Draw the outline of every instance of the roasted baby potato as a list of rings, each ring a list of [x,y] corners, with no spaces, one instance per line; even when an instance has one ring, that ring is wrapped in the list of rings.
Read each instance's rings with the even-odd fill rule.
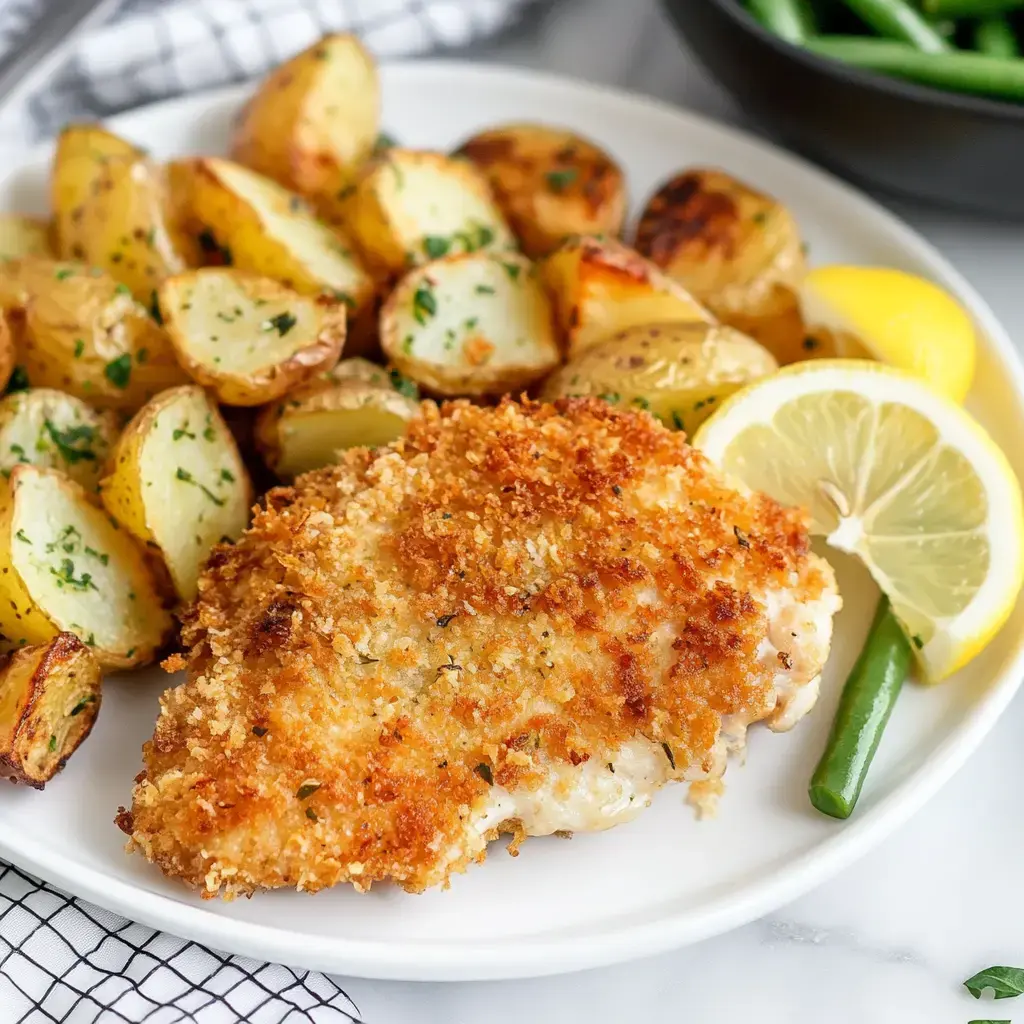
[[[686,290],[632,250],[617,242],[587,237],[570,240],[539,264],[542,278],[552,297],[566,352],[572,358],[590,346],[627,327],[652,323],[675,322],[713,323],[715,318]]]
[[[63,390],[96,406],[131,413],[164,388],[187,382],[188,377],[177,362],[167,334],[124,285],[97,269],[88,270],[79,265],[27,259],[11,265],[12,293],[20,289],[24,307],[24,324],[20,340],[20,360],[32,385]],[[4,303],[4,285],[0,283],[0,304]]]
[[[45,468],[58,469],[90,491],[96,490],[105,461],[117,437],[119,426],[116,414],[110,411],[99,412],[74,395],[46,388],[33,388],[9,394],[0,400],[0,474],[7,478],[16,465],[27,463]]]
[[[497,395],[527,387],[550,372],[561,360],[554,331],[551,305],[531,263],[521,255],[482,252],[444,258],[407,273],[390,295],[381,313],[381,343],[387,357],[399,371],[438,395]]]
[[[801,235],[795,220],[784,205],[719,170],[692,169],[669,180],[652,196],[641,215],[635,247],[700,300],[717,318],[762,342],[782,364],[806,357],[801,345],[805,336],[796,292],[806,271]]]
[[[82,205],[91,194],[102,172],[109,162],[120,160],[132,161],[146,157],[143,150],[96,124],[74,124],[66,126],[57,138],[51,174],[51,205],[54,215],[54,246],[60,255],[70,251],[69,237],[75,231],[75,220]]]
[[[101,667],[91,650],[74,633],[62,632],[44,644],[19,649],[7,654],[0,663],[0,776],[40,789],[60,771],[91,730],[99,711],[101,696]]]
[[[11,378],[16,364],[17,352],[17,340],[7,312],[0,306],[0,391],[6,388]]]
[[[289,480],[300,474],[336,462],[338,451],[355,446],[383,446],[405,433],[406,423],[419,411],[417,403],[394,389],[387,380],[387,371],[381,371],[386,380],[378,383],[343,373],[319,380],[291,393],[282,401],[269,406],[261,412],[256,424],[256,442],[267,464],[279,477]]]
[[[0,571],[4,579],[4,601],[0,603],[0,631],[14,647],[42,643],[62,632],[73,632],[89,645],[102,666],[111,669],[133,668],[150,662],[169,636],[173,625],[140,545],[126,530],[119,529],[81,486],[57,471],[21,464],[13,469],[0,494]]]
[[[511,250],[517,245],[482,173],[467,160],[455,159],[439,153],[409,150],[396,147],[385,150],[361,176],[345,206],[345,225],[368,263],[379,275],[388,276],[445,256],[482,250]]]
[[[253,499],[252,486],[232,434],[201,386],[184,386],[163,392],[140,410],[125,429],[109,462],[110,471],[101,484],[102,504],[125,529],[163,559],[179,599],[186,602],[195,599],[199,574],[215,544],[236,540],[246,528]]]
[[[61,256],[104,269],[148,306],[152,303],[155,289],[164,278],[199,264],[200,254],[197,239],[180,229],[180,210],[175,209],[165,171],[144,157],[108,159],[97,169],[91,188],[72,213],[61,222]]]
[[[26,256],[53,257],[49,223],[43,219],[7,214],[0,214],[0,263],[20,259]]]
[[[347,34],[328,35],[269,74],[243,110],[235,129],[231,155],[235,160],[297,192],[329,205],[372,153],[379,132],[380,92],[376,64],[355,36]]]
[[[346,310],[344,304],[327,299],[304,296],[272,280],[231,268],[206,268],[170,278],[160,287],[159,300],[165,326],[181,364],[195,380],[213,390],[221,402],[230,405],[260,405],[274,400],[337,361],[345,340]]]
[[[193,210],[210,234],[206,244],[222,251],[226,263],[281,282],[303,294],[328,296],[345,303],[354,317],[370,305],[375,285],[340,234],[318,221],[302,199],[270,180],[228,160],[206,159],[196,162],[192,191]]]
[[[671,323],[630,327],[584,350],[545,381],[540,397],[551,401],[559,397],[596,396],[620,407],[645,409],[669,426],[692,434],[726,397],[747,384],[776,370],[779,366],[767,350],[748,337],[727,326],[698,323]]]
[[[627,195],[623,173],[611,157],[596,144],[572,132],[542,124],[514,123],[480,132],[462,144],[457,153],[471,160],[487,177],[497,201],[526,254],[535,258],[549,254],[570,235],[620,235],[626,211]]]

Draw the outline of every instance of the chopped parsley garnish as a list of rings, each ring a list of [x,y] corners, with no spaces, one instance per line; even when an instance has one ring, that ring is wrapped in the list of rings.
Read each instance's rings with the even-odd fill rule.
[[[491,286],[483,284],[479,284],[475,286],[475,292],[478,294],[488,294],[492,295],[495,294],[495,289]]]
[[[157,324],[163,326],[164,320],[159,302],[159,297],[155,288],[151,291],[150,312],[152,318]]]
[[[452,239],[459,244],[465,252],[471,253],[487,247],[494,239],[494,231],[486,225],[476,225],[468,230],[455,232]]]
[[[396,391],[408,398],[418,400],[420,396],[417,384],[396,369],[391,369],[389,372],[391,382]]]
[[[49,741],[48,748],[50,752],[55,752],[57,745],[57,739],[56,735],[51,734]]]
[[[102,565],[107,566],[109,563],[109,554],[102,552],[100,552],[88,545],[85,545],[84,549],[84,553],[96,558]]]
[[[95,440],[95,428],[84,424],[69,427],[62,431],[47,417],[43,425],[45,430],[67,464],[74,465],[81,461],[96,461],[96,454],[88,445]]]
[[[280,336],[285,336],[298,322],[295,316],[286,311],[264,322],[263,327],[263,331],[277,330]]]
[[[650,410],[650,403],[644,396],[636,396],[632,401],[633,405],[643,410]]]
[[[220,472],[220,477],[221,481],[232,483],[236,480],[234,475],[230,470],[223,468]]]
[[[69,268],[61,268],[56,271],[55,276],[56,280],[61,281],[73,276],[74,271]]]
[[[120,282],[115,289],[115,293],[119,295],[130,296],[132,295],[130,288],[126,285]]]
[[[407,335],[403,340],[402,345],[402,349],[405,354],[411,354],[413,349],[414,339],[412,335]]]
[[[84,352],[85,346],[85,341],[82,339],[77,339],[74,344],[74,356],[76,359],[81,357]]]
[[[65,584],[73,589],[80,591],[94,590],[98,589],[93,582],[90,573],[82,573],[80,577],[75,577],[75,566],[72,559],[62,559],[59,571],[51,567],[49,572],[58,579],[58,584],[62,589]]]
[[[597,397],[611,404],[616,404],[621,400],[621,396],[619,393],[611,392],[605,392],[598,395]]]
[[[548,172],[545,176],[548,187],[553,191],[559,193],[563,192],[566,188],[574,182],[578,176],[578,170],[574,168],[565,169]]]
[[[924,645],[924,641],[920,635],[915,635],[912,637],[912,641],[917,649],[922,649]]]
[[[755,224],[762,226],[767,222],[768,216],[765,211],[759,211],[754,214],[752,219]]]
[[[182,427],[174,429],[172,433],[172,441],[178,441],[183,437],[187,437],[192,440],[196,440],[196,435],[187,429],[188,427],[188,422],[186,422]]]
[[[204,439],[209,442],[215,442],[216,436],[212,423],[212,414],[207,414],[205,428],[203,432]]]
[[[436,298],[429,284],[425,283],[419,286],[413,297],[413,314],[418,323],[424,325],[428,318],[436,314],[437,308]]]
[[[494,786],[493,773],[491,767],[485,763],[479,763],[474,770],[488,785]]]
[[[179,466],[176,471],[176,480],[187,483],[200,489],[206,497],[219,507],[224,507],[226,500],[216,495],[208,488],[204,485],[196,481],[192,473]]]
[[[30,387],[30,384],[26,370],[23,366],[19,365],[14,367],[6,388],[6,393],[11,393],[26,390]]]
[[[516,281],[519,278],[522,268],[517,264],[501,262],[501,265],[512,281]]]
[[[31,544],[32,542],[22,528],[19,528],[15,534],[15,537],[19,540],[25,543]]]
[[[445,237],[439,236],[426,236],[423,240],[422,246],[425,254],[431,260],[442,258],[447,254],[451,246],[451,241]]]
[[[96,702],[96,698],[94,695],[90,695],[77,703],[70,713],[70,717],[75,717],[83,711],[87,705],[92,704]]]
[[[378,135],[375,141],[373,149],[373,155],[378,155],[398,145],[397,140],[388,133],[381,131]]]
[[[305,800],[322,787],[321,784],[313,782],[302,784],[297,791],[296,795],[299,800]]]
[[[104,368],[104,375],[117,388],[124,389],[128,386],[131,374],[131,358],[129,354],[125,353],[106,364]]]

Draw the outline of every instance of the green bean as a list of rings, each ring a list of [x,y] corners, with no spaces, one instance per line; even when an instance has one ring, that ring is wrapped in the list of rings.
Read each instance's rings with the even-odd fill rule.
[[[748,8],[761,24],[782,38],[793,43],[800,43],[815,33],[816,27],[813,13],[809,0],[747,0]]]
[[[1024,7],[1024,0],[923,0],[922,6],[925,13],[933,17],[964,18],[976,18]]]
[[[926,54],[900,43],[854,36],[828,36],[809,39],[805,44],[809,50],[822,56],[842,61],[864,69],[880,72],[943,89],[1015,100],[1024,100],[1024,60],[1009,60],[971,52],[956,52],[940,54]]]
[[[844,819],[853,812],[875,752],[910,667],[912,657],[910,643],[891,611],[888,599],[883,597],[880,601],[865,644],[844,686],[825,750],[812,776],[808,792],[812,805],[824,814]]]
[[[904,0],[843,0],[844,4],[880,36],[910,44],[923,52],[942,53],[953,49],[944,37],[914,8]]]
[[[1020,56],[1020,47],[1013,29],[1005,15],[992,15],[977,21],[974,30],[974,46],[981,53],[996,57],[1010,59]]]

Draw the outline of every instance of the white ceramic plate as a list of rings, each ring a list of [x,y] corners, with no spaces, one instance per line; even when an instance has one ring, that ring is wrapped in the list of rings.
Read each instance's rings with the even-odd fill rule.
[[[495,847],[487,863],[456,879],[449,890],[412,896],[384,885],[363,896],[345,888],[315,896],[279,891],[228,904],[202,901],[136,857],[126,858],[113,818],[119,804],[127,804],[166,678],[157,671],[109,680],[97,729],[63,774],[40,793],[9,786],[0,791],[0,855],[74,893],[147,924],[229,951],[310,968],[373,977],[440,980],[519,976],[561,972],[649,954],[716,934],[762,915],[841,870],[910,816],[944,783],[982,739],[1014,693],[1024,672],[1022,607],[987,651],[957,677],[932,690],[910,687],[900,699],[855,817],[845,824],[824,818],[810,808],[804,789],[825,737],[840,686],[864,635],[876,596],[862,569],[836,558],[845,602],[818,709],[788,736],[752,730],[747,766],[732,765],[718,819],[698,824],[684,803],[682,787],[666,789],[639,820],[604,834],[529,840],[516,860]],[[886,264],[929,276],[960,296],[985,336],[971,405],[1008,452],[1019,474],[1024,466],[1024,376],[1006,334],[977,294],[931,247],[871,201],[820,171],[761,142],[662,104],[540,74],[447,63],[417,63],[384,69],[384,125],[407,145],[445,149],[482,126],[514,118],[561,122],[598,139],[624,163],[635,204],[669,173],[691,163],[720,165],[784,200],[795,212],[809,242],[812,260]],[[156,105],[113,120],[113,127],[162,156],[221,151],[243,93],[233,90]],[[48,147],[0,177],[0,207],[44,211]]]

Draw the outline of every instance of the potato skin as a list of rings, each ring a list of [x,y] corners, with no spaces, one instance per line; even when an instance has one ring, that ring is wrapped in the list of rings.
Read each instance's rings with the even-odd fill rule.
[[[778,369],[777,362],[768,351],[752,339],[725,325],[697,323],[669,323],[636,326],[623,330],[584,350],[544,381],[540,397],[551,401],[564,397],[597,396],[619,407],[646,410],[670,427],[691,434],[735,390]]]
[[[535,259],[548,254],[569,236],[594,234],[616,237],[621,233],[627,205],[627,190],[622,170],[606,152],[594,143],[570,131],[536,123],[513,123],[482,131],[464,142],[455,153],[472,161],[486,175],[496,199],[516,235],[525,254]]]
[[[26,293],[21,358],[31,384],[65,391],[100,408],[109,408],[131,413],[164,388],[187,382],[188,378],[176,360],[166,332],[152,318],[149,312],[134,300],[127,288],[105,274],[72,264],[23,261],[15,266],[25,272],[17,280]]]
[[[100,710],[102,676],[100,666],[88,647],[74,633],[62,632],[45,644],[9,652],[0,663],[0,776],[41,790],[62,768],[89,734]]]
[[[17,345],[12,324],[8,315],[3,308],[0,308],[0,393],[6,388],[13,372],[17,357]]]
[[[271,72],[262,82],[239,116],[231,146],[231,158],[330,209],[337,193],[354,178],[360,166],[371,156],[379,130],[380,90],[375,63],[356,37],[347,33],[326,36]]]
[[[636,249],[686,287],[722,321],[760,341],[784,364],[805,357],[802,347],[804,333],[797,295],[806,267],[799,227],[785,206],[720,170],[695,168],[677,175],[661,186],[644,207],[637,230]]]

